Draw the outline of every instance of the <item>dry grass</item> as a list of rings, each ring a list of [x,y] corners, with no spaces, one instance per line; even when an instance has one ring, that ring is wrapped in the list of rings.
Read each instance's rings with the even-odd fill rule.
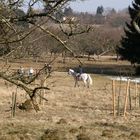
[[[29,112],[23,111],[16,109],[16,118],[11,118],[10,105],[11,107],[11,93],[17,89],[12,86],[7,88],[2,80],[0,82],[1,86],[0,107],[0,140],[109,140],[107,139],[114,140],[139,140],[140,138],[139,132],[140,128],[140,122],[139,109],[135,109],[129,112],[126,119],[121,116],[113,118],[112,111],[112,100],[111,85],[111,81],[104,76],[100,75],[92,74],[91,75],[93,79],[93,85],[89,88],[84,88],[82,82],[79,88],[74,88],[74,84],[72,76],[68,76],[66,72],[56,72],[56,70],[48,80],[47,78],[47,84],[51,89],[50,91],[46,91],[45,97],[49,100],[40,106],[42,110],[37,113],[33,110]],[[24,92],[20,89],[18,89],[18,94],[17,101],[22,103],[25,99]]]

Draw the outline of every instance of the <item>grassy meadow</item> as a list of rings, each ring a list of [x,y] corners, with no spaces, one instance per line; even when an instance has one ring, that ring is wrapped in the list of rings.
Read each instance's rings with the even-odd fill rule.
[[[50,89],[49,91],[45,90],[45,97],[48,101],[43,101],[40,105],[40,111],[36,112],[34,110],[28,111],[24,111],[17,108],[16,111],[16,115],[13,119],[11,116],[11,100],[12,92],[15,92],[17,89],[17,102],[21,103],[25,101],[27,97],[22,89],[18,88],[10,84],[5,83],[2,78],[0,81],[1,94],[0,99],[0,140],[130,140],[139,140],[140,138],[139,129],[140,131],[140,111],[138,106],[135,107],[134,93],[132,96],[132,110],[127,109],[127,114],[125,119],[122,115],[113,117],[112,106],[112,82],[101,70],[111,70],[113,75],[113,69],[119,70],[120,66],[123,68],[128,69],[130,64],[126,62],[106,61],[96,62],[92,61],[82,60],[84,64],[85,71],[90,74],[93,80],[93,85],[86,89],[80,81],[80,87],[74,87],[74,82],[73,77],[67,74],[68,67],[76,68],[79,63],[72,59],[70,60],[66,60],[70,62],[62,65],[61,60],[56,61],[53,65],[53,71],[50,78],[46,79],[46,84]],[[31,65],[35,69],[41,68],[44,64],[44,62],[40,62],[36,63],[31,61],[18,61],[14,62],[10,62],[11,67],[14,71],[21,65],[28,69]],[[124,86],[121,93],[122,94],[121,109],[123,111],[125,91],[126,91]],[[95,68],[100,71],[95,73]],[[34,81],[39,85],[39,80]],[[1,61],[1,67],[3,64]]]

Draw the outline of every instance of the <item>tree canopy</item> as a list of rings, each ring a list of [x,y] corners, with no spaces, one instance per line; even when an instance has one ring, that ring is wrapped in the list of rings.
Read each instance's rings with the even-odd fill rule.
[[[67,27],[67,31],[65,30],[66,26],[63,26],[63,19],[64,13],[62,13],[62,9],[72,0],[3,0],[1,1],[0,2],[0,27],[1,25],[0,34],[0,51],[1,49],[0,55],[7,55],[12,54],[21,48],[25,48],[27,45],[27,41],[31,34],[38,29],[42,31],[43,33],[48,35],[63,45],[64,49],[66,49],[72,53],[73,53],[69,48],[65,42],[70,36],[90,31],[88,27],[82,28],[84,27],[80,28],[78,24],[78,30],[75,30],[77,27],[76,25],[74,26],[73,18],[68,20],[67,21],[68,26]],[[67,37],[67,39],[62,39],[59,35],[54,32],[50,31],[48,27],[48,24],[50,20],[54,23],[56,23],[60,28],[61,32],[63,32]],[[67,8],[67,10],[64,11],[67,12],[68,15],[70,11],[72,12],[70,8]],[[37,7],[37,5],[41,5],[40,9],[38,11]]]
[[[140,1],[136,0],[134,0],[131,7],[130,5],[129,8],[129,12],[131,19],[132,20],[128,23],[126,23],[126,28],[124,29],[125,33],[125,36],[122,37],[121,42],[121,46],[117,48],[117,52],[123,57],[123,59],[130,61],[131,63],[135,63],[140,64],[140,34],[136,28],[135,27],[133,23],[133,22],[137,17],[137,26],[139,26],[140,28],[140,23],[138,22],[140,18],[140,17],[137,16],[140,11]]]
[[[102,15],[104,11],[104,10],[103,6],[98,6],[97,8],[96,15]]]

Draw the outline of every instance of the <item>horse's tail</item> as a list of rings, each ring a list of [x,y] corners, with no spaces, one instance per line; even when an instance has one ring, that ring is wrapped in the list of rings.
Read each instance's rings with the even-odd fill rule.
[[[90,75],[88,73],[88,82],[91,86],[93,82],[92,83],[92,79]]]

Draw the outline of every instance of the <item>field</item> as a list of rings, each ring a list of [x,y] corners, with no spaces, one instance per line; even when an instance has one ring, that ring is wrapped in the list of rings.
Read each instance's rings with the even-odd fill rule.
[[[16,116],[13,118],[11,118],[11,97],[12,91],[16,91],[16,87],[9,85],[8,87],[2,79],[0,81],[1,85],[0,108],[0,140],[109,140],[140,140],[140,134],[139,132],[140,128],[140,112],[139,108],[135,108],[131,111],[128,110],[126,119],[122,116],[118,116],[114,118],[112,112],[112,81],[105,76],[100,74],[90,73],[92,65],[90,61],[90,64],[86,64],[86,70],[91,74],[93,81],[93,85],[89,88],[85,88],[81,82],[79,87],[74,87],[73,77],[69,76],[66,71],[68,66],[64,69],[63,68],[67,65],[54,64],[55,68],[53,72],[51,77],[47,79],[46,83],[51,90],[45,92],[45,97],[49,100],[40,105],[41,110],[38,113],[33,110],[29,111],[16,110]],[[23,90],[17,89],[18,94],[17,98],[17,102],[22,102],[25,100],[25,96]],[[39,68],[44,64],[42,63],[35,64],[30,62],[21,64],[27,67],[33,65],[34,68]],[[14,69],[18,68],[20,64],[16,62],[11,64]],[[99,66],[105,66],[95,62],[92,67]],[[111,67],[118,66],[117,63],[108,65]],[[76,66],[71,64],[69,67]],[[58,69],[61,69],[59,72]]]

